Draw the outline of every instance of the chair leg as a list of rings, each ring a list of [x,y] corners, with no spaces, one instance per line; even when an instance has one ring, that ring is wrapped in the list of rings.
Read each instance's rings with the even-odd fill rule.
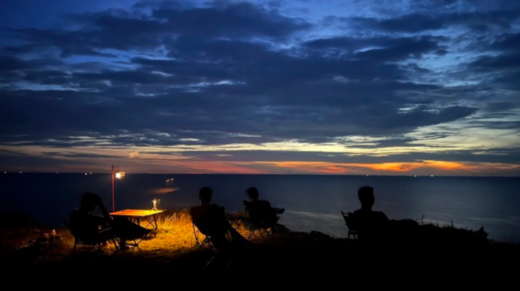
[[[130,252],[130,253],[132,256],[136,248],[139,253],[140,257],[142,257],[142,252],[139,246],[139,244],[141,241],[142,240],[137,241],[137,239],[134,239],[130,241],[134,241],[128,245],[132,246],[133,246],[133,247]]]
[[[140,256],[142,257],[142,252],[139,246],[139,243],[141,242],[137,242],[135,239],[134,241],[135,245],[135,249],[136,247],[138,251]]]
[[[264,238],[268,238],[269,236],[269,230],[264,228],[260,228],[258,229],[259,235],[259,237]]]
[[[114,245],[114,247],[116,251],[119,250],[119,246],[115,238],[112,238],[112,241]]]
[[[232,260],[233,259],[229,259],[229,260],[224,270],[224,273],[228,273],[227,272],[231,264]]]
[[[209,261],[208,261],[204,267],[204,269],[207,269],[212,262],[214,261],[215,257],[215,255],[213,255]]]

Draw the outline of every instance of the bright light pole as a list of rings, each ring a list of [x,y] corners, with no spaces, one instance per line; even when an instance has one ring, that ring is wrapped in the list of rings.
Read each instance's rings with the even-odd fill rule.
[[[111,211],[115,212],[115,179],[121,179],[125,174],[124,172],[120,172],[119,169],[115,172],[114,171],[114,165],[112,165],[112,208],[113,210]]]

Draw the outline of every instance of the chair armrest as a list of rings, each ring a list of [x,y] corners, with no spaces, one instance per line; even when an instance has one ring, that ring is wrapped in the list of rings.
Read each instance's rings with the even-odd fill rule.
[[[99,231],[98,230],[98,234],[103,234],[107,232],[112,230],[112,228],[110,227],[108,227],[103,229]]]

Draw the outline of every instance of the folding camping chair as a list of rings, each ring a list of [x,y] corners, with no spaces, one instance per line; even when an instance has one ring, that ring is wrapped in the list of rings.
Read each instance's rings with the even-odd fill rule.
[[[343,216],[346,225],[348,229],[348,234],[347,239],[351,240],[350,239],[351,236],[355,239],[359,238],[358,237],[358,233],[354,225],[353,224],[351,214],[350,212],[346,213],[341,210],[342,218]]]
[[[206,270],[208,269],[212,262],[219,258],[225,258],[227,261],[226,265],[224,269],[224,273],[227,271],[231,263],[231,259],[229,256],[228,250],[221,248],[218,243],[216,244],[213,240],[212,236],[210,235],[212,226],[212,221],[205,220],[206,217],[201,217],[197,216],[194,212],[194,208],[190,208],[190,213],[192,220],[192,226],[194,233],[196,243],[198,248],[201,248],[205,246],[209,246],[212,252],[212,256],[209,260],[205,265],[203,269]],[[231,235],[228,231],[225,235],[225,239],[228,241],[231,241]],[[204,235],[205,237],[203,240],[200,235]]]
[[[210,237],[203,234],[200,231],[195,225],[192,220],[192,225],[195,241],[196,244],[198,248],[201,248],[207,245],[209,246],[210,242]],[[204,239],[202,239],[202,236],[204,236]]]
[[[100,251],[103,243],[110,241],[112,241],[117,251],[119,248],[119,244],[118,246],[117,240],[114,234],[112,233],[110,228],[107,228],[99,232],[97,236],[93,237],[87,237],[82,235],[81,231],[71,226],[71,224],[64,218],[63,222],[72,235],[74,239],[74,243],[72,251],[74,255],[76,248],[76,246],[79,245],[98,246],[97,250]]]
[[[279,218],[278,215],[275,219],[270,219],[266,217],[264,212],[260,212],[250,208],[248,205],[247,201],[244,201],[245,219],[246,226],[249,230],[249,234],[247,238],[250,239],[253,237],[262,238],[272,238],[274,229],[278,222]]]

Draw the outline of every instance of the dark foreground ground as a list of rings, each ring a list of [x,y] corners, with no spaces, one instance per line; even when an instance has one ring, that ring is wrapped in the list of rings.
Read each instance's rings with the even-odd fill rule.
[[[252,247],[232,257],[227,271],[228,256],[217,257],[208,268],[203,268],[215,254],[210,248],[187,248],[168,254],[158,254],[157,250],[143,250],[142,256],[134,252],[114,253],[110,251],[98,252],[80,248],[73,256],[70,252],[70,244],[51,243],[34,253],[29,249],[24,250],[2,249],[1,255],[2,277],[4,282],[12,281],[27,287],[40,287],[50,284],[65,284],[75,288],[96,288],[100,286],[112,286],[142,288],[162,287],[169,288],[187,287],[196,288],[203,285],[216,284],[233,288],[247,289],[266,286],[277,289],[283,287],[326,288],[323,286],[337,286],[344,289],[354,285],[377,286],[391,284],[395,286],[405,285],[417,288],[428,288],[440,282],[448,287],[455,283],[463,287],[482,287],[491,282],[494,289],[506,283],[509,289],[516,289],[520,271],[520,245],[489,241],[484,231],[473,231],[429,225],[421,225],[405,231],[396,231],[391,239],[376,246],[364,246],[346,239],[332,238],[317,232],[305,233],[290,232],[278,235],[268,240],[255,240]],[[57,256],[42,256],[42,252],[62,252]]]

